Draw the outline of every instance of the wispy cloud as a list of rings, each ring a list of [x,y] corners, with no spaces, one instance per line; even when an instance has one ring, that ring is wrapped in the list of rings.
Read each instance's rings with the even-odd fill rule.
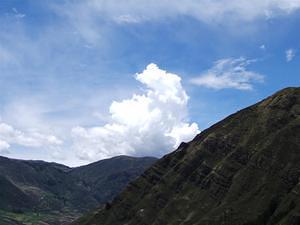
[[[262,82],[264,78],[262,75],[253,71],[247,70],[247,66],[254,62],[256,60],[250,60],[243,58],[239,58],[235,59],[231,58],[222,59],[215,62],[213,67],[198,77],[191,79],[191,83],[196,85],[219,90],[229,88],[241,90],[249,90],[253,89],[253,82]]]
[[[3,46],[2,47],[0,43],[0,65],[4,65],[11,64],[16,62],[16,58],[15,55]]]
[[[263,43],[259,48],[264,51],[266,50],[266,47]]]
[[[291,49],[286,50],[285,55],[286,53],[286,61],[289,62],[293,60],[296,55],[296,51],[294,49],[290,48]]]
[[[131,23],[137,23],[155,21],[183,16],[191,17],[202,22],[212,24],[224,24],[250,22],[259,19],[264,19],[268,20],[278,16],[282,16],[290,14],[300,9],[300,1],[290,0],[254,0],[250,1],[246,0],[186,0],[188,1],[175,0],[171,1],[167,0],[129,0],[125,1],[113,0],[92,0],[88,1],[68,1],[63,4],[53,4],[53,9],[60,15],[64,16],[69,19],[71,25],[89,42],[95,44],[101,40],[101,35],[105,34],[106,24],[113,22],[126,24]]]
[[[142,19],[135,17],[131,15],[121,15],[119,16],[114,19],[117,23],[121,24],[126,23],[138,23],[142,21]]]
[[[27,15],[26,14],[20,13],[16,8],[12,8],[12,10],[14,13],[16,18],[22,19],[23,18]]]
[[[17,145],[25,147],[28,147],[39,148],[47,146],[47,148],[51,148],[53,146],[61,145],[63,144],[62,140],[59,139],[53,135],[46,135],[39,132],[35,130],[25,131],[27,132],[19,130],[8,124],[3,122],[0,122],[0,150],[8,150],[11,145]]]
[[[215,21],[220,21],[225,18],[235,17],[244,20],[252,20],[261,17],[270,17],[270,15],[275,16],[292,13],[294,11],[300,9],[300,2],[293,0],[255,0],[250,2],[246,0],[190,0],[186,1],[174,0],[171,2],[167,0],[151,1],[142,0],[138,1],[134,0],[129,0],[125,2],[116,0],[94,0],[85,2],[80,6],[85,7],[90,7],[97,11],[102,13],[106,16],[113,18],[116,16],[123,16],[125,15],[146,20],[183,15],[195,17],[197,19],[208,22]]]

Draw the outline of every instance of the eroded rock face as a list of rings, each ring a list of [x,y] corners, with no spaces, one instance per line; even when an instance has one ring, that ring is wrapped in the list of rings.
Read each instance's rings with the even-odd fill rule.
[[[300,225],[300,101],[300,88],[287,88],[266,99],[265,100],[232,115],[196,136],[190,143],[183,144],[174,152],[164,157],[137,179],[107,207],[74,223],[74,224],[129,225],[261,225]]]

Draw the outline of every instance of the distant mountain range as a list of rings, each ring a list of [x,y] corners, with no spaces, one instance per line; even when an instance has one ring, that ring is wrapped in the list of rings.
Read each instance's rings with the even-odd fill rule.
[[[76,221],[73,225],[300,225],[300,88],[286,88],[258,103],[240,111],[228,117],[196,136],[191,142],[181,144],[177,150],[157,161],[151,168],[147,170],[137,179],[129,184],[125,190],[110,203]]]
[[[22,224],[20,221],[27,224],[44,224],[59,225],[66,224],[83,213],[100,206],[102,204],[112,200],[128,183],[140,175],[147,168],[157,160],[151,157],[137,158],[125,156],[120,156],[109,159],[102,160],[88,165],[75,168],[71,168],[63,165],[41,161],[33,161],[19,160],[0,157],[0,225]]]

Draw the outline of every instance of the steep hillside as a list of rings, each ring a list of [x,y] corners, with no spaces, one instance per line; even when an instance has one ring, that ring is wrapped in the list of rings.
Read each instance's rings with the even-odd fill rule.
[[[50,219],[54,221],[56,217],[63,217],[69,221],[81,214],[99,206],[99,205],[111,200],[117,194],[128,184],[128,182],[134,179],[153,163],[157,159],[149,157],[138,158],[123,156],[113,158],[99,161],[82,167],[72,168],[54,163],[49,163],[41,161],[34,161],[18,160],[0,157],[0,218],[15,218],[17,214],[30,215],[30,219],[37,221],[51,214]],[[53,222],[50,224],[60,224],[60,222]]]
[[[89,188],[88,195],[92,195],[94,199],[98,202],[105,203],[112,200],[116,195],[116,194],[121,192],[124,187],[131,181],[137,177],[156,161],[156,159],[152,157],[137,158],[125,156],[118,156],[108,160],[104,160],[84,166],[76,168],[71,171],[71,175],[78,178],[83,184],[88,184]]]
[[[162,158],[130,185],[112,202],[93,214],[88,215],[73,224],[89,225],[207,225],[300,225],[300,88],[287,88],[256,104],[232,115],[206,130],[202,132],[189,143],[184,143],[174,152]]]

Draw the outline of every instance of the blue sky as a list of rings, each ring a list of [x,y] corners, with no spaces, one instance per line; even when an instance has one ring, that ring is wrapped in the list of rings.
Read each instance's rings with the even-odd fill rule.
[[[0,143],[0,154],[10,157],[29,159],[40,159],[74,165],[82,164],[119,154],[160,156],[174,149],[179,142],[189,140],[198,132],[236,111],[266,97],[279,89],[289,86],[299,86],[300,16],[300,0],[230,1],[226,0],[214,1],[200,0],[174,1],[160,0],[144,1],[130,0],[126,1],[104,0],[68,1],[2,0],[0,4]]]

